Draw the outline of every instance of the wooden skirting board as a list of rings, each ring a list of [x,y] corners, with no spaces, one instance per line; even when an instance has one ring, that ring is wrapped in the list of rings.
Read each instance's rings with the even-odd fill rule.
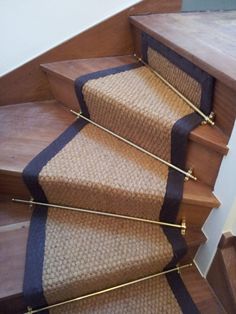
[[[40,68],[40,64],[71,59],[121,55],[133,53],[134,48],[132,34],[128,18],[130,15],[154,13],[173,12],[179,12],[181,7],[181,0],[174,0],[170,1],[160,0],[145,0],[113,16],[84,32],[76,36],[62,44],[50,50],[6,75],[0,78],[0,105],[14,104],[15,103],[53,99],[50,89],[49,84],[45,75]]]
[[[221,302],[226,310],[227,314],[232,314],[236,313],[236,236],[234,236],[230,233],[226,233],[222,235],[217,251],[207,276],[207,280],[213,289],[218,298]]]

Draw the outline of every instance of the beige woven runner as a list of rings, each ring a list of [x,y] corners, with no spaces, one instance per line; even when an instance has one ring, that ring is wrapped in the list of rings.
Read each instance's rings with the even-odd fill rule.
[[[173,265],[183,253],[185,246],[179,231],[175,229],[169,236],[166,229],[150,224],[75,212],[49,207],[46,212],[40,207],[35,210],[32,220],[26,265],[35,265],[33,273],[30,267],[26,266],[25,283],[25,293],[29,298],[29,305],[38,307],[67,300],[153,274]],[[182,196],[183,176],[169,170],[166,166],[94,126],[79,120],[58,139],[28,165],[24,172],[24,178],[34,198],[40,201],[155,220],[168,219],[168,203],[172,206],[169,214],[172,221],[178,211],[178,206]],[[170,162],[173,158],[173,129],[177,122],[183,120],[194,112],[183,101],[145,67],[135,67],[87,80],[81,87],[82,110],[86,106],[92,120]],[[182,309],[171,287],[169,277],[162,276],[157,278],[93,298],[52,309],[51,313],[180,313]],[[176,86],[181,82],[182,92],[187,93],[193,102],[200,104],[202,86],[159,54],[150,48],[148,52],[148,58],[151,65],[156,68]],[[183,147],[188,139],[185,135]],[[174,245],[170,239],[176,237]],[[172,183],[173,178],[180,186]],[[185,291],[185,298],[191,300]],[[182,148],[181,138],[178,145]]]
[[[176,94],[171,90],[149,70],[145,67],[140,67],[136,69],[127,71],[93,80],[89,80],[84,86],[82,91],[92,120],[96,122],[151,152],[165,160],[170,161],[171,147],[171,133],[173,125],[181,118],[193,112],[193,110]]]

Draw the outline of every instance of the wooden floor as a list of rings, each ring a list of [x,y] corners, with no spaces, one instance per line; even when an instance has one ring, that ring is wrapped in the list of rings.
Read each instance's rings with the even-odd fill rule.
[[[236,39],[236,11],[230,11],[226,12],[207,12],[163,14],[155,14],[139,16],[134,16],[130,18],[131,23],[137,27],[145,31],[155,38],[159,40],[219,80],[221,80],[229,87],[236,89],[236,41],[231,39]]]

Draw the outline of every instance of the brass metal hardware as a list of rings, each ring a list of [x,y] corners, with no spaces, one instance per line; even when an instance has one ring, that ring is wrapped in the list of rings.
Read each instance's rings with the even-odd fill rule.
[[[26,313],[31,314],[33,313],[32,307],[28,306],[27,309],[28,312]]]
[[[79,118],[81,118],[89,122],[95,126],[112,135],[120,140],[141,151],[153,158],[173,169],[183,174],[188,178],[190,178],[196,181],[197,181],[197,178],[193,175],[192,174],[190,170],[189,171],[185,171],[174,165],[151,153],[141,147],[126,139],[120,136],[104,127],[100,125],[88,118],[82,115],[84,114],[73,111],[75,110],[70,110],[70,112],[77,116]]]
[[[193,168],[191,168],[187,171],[189,175],[193,175]],[[189,181],[189,176],[185,176],[185,180],[184,178],[185,181]]]
[[[187,230],[186,220],[184,216],[182,219],[181,226],[182,226],[181,233],[184,237],[186,234],[186,228]]]
[[[141,58],[134,54],[134,57],[140,62],[144,65],[154,74],[160,79],[169,87],[179,96],[195,111],[204,119],[203,124],[210,124],[212,127],[215,124],[213,120],[215,115],[214,115],[213,111],[209,116],[206,115],[196,106],[187,98],[177,89],[171,84],[161,75],[156,71],[148,64]]]
[[[193,266],[193,265],[194,264],[190,263],[182,266],[178,266],[172,269],[161,272],[135,280],[122,284],[115,286],[99,291],[85,295],[72,299],[47,306],[44,307],[39,309],[33,309],[30,307],[26,308],[31,310],[29,312],[29,310],[25,313],[23,314],[32,314],[40,312],[46,310],[51,309],[56,307],[83,300],[92,297],[100,295],[126,287],[142,282],[148,280],[155,278],[159,276],[167,274],[175,271],[179,272],[185,268],[187,268]]]
[[[28,204],[29,206],[38,205],[47,207],[51,207],[76,211],[84,213],[94,214],[104,216],[116,218],[125,219],[129,220],[136,221],[153,224],[160,225],[167,227],[171,227],[181,229],[181,230],[182,235],[184,231],[184,235],[187,228],[185,220],[184,222],[183,220],[181,224],[174,224],[166,222],[156,221],[141,218],[123,215],[116,214],[105,212],[94,210],[77,208],[75,207],[53,204],[46,203],[33,201],[31,200],[27,200],[17,199],[13,198],[12,201],[15,202],[19,203]]]

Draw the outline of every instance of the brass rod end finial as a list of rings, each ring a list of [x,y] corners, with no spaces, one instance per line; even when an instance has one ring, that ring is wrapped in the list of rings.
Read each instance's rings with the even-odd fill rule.
[[[190,168],[187,172],[185,177],[185,181],[188,181],[190,178],[194,180],[195,181],[197,181],[197,176],[196,178],[193,174],[193,168]]]

